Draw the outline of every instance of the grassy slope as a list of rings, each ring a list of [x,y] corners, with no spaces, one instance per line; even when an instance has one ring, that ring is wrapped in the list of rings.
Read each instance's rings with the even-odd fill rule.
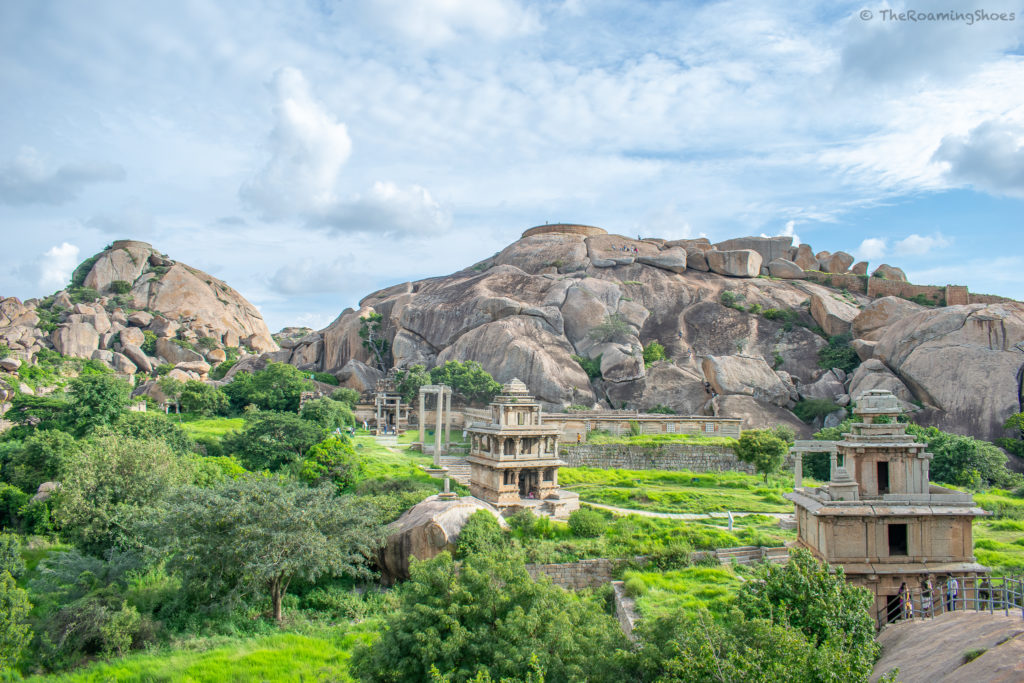
[[[244,424],[244,418],[234,418],[220,417],[206,418],[193,414],[181,414],[181,427],[192,437],[211,437],[220,438],[233,431],[240,431]]]
[[[722,615],[727,613],[735,601],[737,591],[742,581],[729,567],[689,567],[681,570],[660,572],[647,572],[629,571],[623,578],[628,581],[639,577],[647,587],[647,592],[636,600],[637,609],[643,617],[655,617],[681,612],[691,612],[702,606],[713,614]]]

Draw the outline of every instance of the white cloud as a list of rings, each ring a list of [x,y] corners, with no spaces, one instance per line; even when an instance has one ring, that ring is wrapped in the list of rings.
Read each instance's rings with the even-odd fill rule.
[[[858,259],[864,260],[882,259],[888,252],[887,238],[868,238],[863,240],[855,252]]]
[[[466,36],[495,40],[532,33],[540,29],[540,22],[535,12],[525,8],[514,0],[378,0],[370,5],[373,18],[405,38],[425,47],[436,47]]]
[[[927,254],[935,249],[940,249],[951,245],[952,241],[940,233],[936,233],[927,236],[923,236],[916,234],[912,234],[905,238],[894,243],[893,248],[894,254],[902,256],[918,256]]]
[[[66,164],[54,169],[49,168],[40,154],[32,147],[23,147],[14,159],[0,166],[0,203],[12,205],[27,205],[31,204],[58,205],[67,203],[77,198],[82,189],[89,184],[104,182],[124,181],[125,176],[124,169],[117,165],[105,163],[78,163]]]
[[[775,236],[787,236],[793,238],[793,245],[798,247],[801,243],[799,235],[795,233],[795,220],[789,220],[785,225],[782,231]],[[762,232],[760,236],[763,237],[769,237],[769,235]]]
[[[272,289],[285,295],[321,293],[350,289],[354,284],[367,278],[366,271],[352,269],[357,260],[350,254],[332,262],[325,262],[321,259],[307,258],[281,267],[269,278],[268,282]]]
[[[153,231],[154,225],[153,216],[138,206],[132,205],[123,207],[117,211],[98,213],[85,222],[86,226],[127,239],[147,236]]]
[[[255,176],[241,187],[240,194],[243,201],[270,218],[281,218],[291,214],[321,211],[336,201],[336,187],[341,170],[351,153],[352,145],[346,126],[312,96],[306,79],[299,70],[288,67],[276,71],[271,86],[277,101],[274,107],[275,125],[270,137],[271,158]]]
[[[946,136],[932,158],[936,161],[948,163],[948,175],[953,181],[967,183],[981,190],[1024,197],[1024,127],[1011,125],[1004,121],[990,120],[977,126],[965,136]]]
[[[316,225],[324,226],[337,233],[371,233],[379,235],[399,236],[420,233],[435,233],[450,226],[450,216],[425,188],[415,185],[404,189],[391,182],[377,181],[368,192],[327,208],[311,221]]]
[[[18,270],[22,276],[33,281],[42,291],[51,292],[64,287],[68,284],[72,273],[79,263],[79,247],[64,241],[62,244],[54,246]]]

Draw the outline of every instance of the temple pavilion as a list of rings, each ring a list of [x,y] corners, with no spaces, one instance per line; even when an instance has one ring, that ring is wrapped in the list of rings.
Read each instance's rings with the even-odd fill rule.
[[[492,420],[488,423],[475,422],[466,427],[471,445],[466,461],[471,465],[470,488],[472,495],[505,511],[528,507],[541,514],[562,517],[579,507],[577,494],[561,490],[558,485],[558,469],[566,464],[557,458],[560,427],[544,425],[541,407],[521,380],[514,379],[506,384],[490,405]]]

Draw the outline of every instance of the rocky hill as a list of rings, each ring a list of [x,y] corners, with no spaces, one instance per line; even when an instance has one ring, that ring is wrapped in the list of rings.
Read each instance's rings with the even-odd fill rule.
[[[22,302],[14,298],[0,299],[0,344],[6,345],[9,351],[1,369],[15,372],[22,363],[33,363],[40,350],[53,349],[64,356],[97,360],[125,375],[150,372],[161,363],[176,366],[171,372],[179,378],[204,378],[211,366],[224,361],[229,354],[270,352],[278,349],[258,310],[230,286],[204,272],[168,258],[148,244],[136,241],[119,240],[77,267],[70,286],[49,297]]]
[[[840,420],[851,397],[873,387],[892,390],[919,421],[988,440],[1005,435],[1001,425],[1008,415],[1021,411],[1024,356],[1024,304],[998,297],[971,294],[963,287],[921,287],[906,282],[902,270],[883,264],[868,275],[868,265],[845,253],[814,252],[807,244],[794,247],[790,238],[740,238],[712,245],[706,240],[631,239],[588,226],[556,225],[536,227],[495,256],[451,275],[404,283],[370,294],[322,331],[289,336],[271,357],[311,370],[332,372],[350,387],[367,390],[379,373],[360,336],[361,318],[379,312],[382,333],[389,343],[388,364],[400,369],[417,363],[430,367],[452,359],[478,361],[501,383],[518,376],[552,410],[574,406],[647,409],[662,405],[684,414],[714,414],[743,417],[747,427],[788,423],[804,434],[811,429],[792,412],[799,404],[834,407],[831,416],[819,415],[813,426]],[[831,340],[840,352],[856,351],[849,372],[819,364]],[[668,359],[644,365],[643,349],[656,340],[665,347]],[[600,366],[588,375],[579,359]]]

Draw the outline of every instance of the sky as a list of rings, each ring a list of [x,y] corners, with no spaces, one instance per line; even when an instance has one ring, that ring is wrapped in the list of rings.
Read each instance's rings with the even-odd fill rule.
[[[501,250],[531,226],[553,221],[596,225],[618,234],[678,238],[789,234],[819,250],[844,250],[872,263],[897,265],[919,284],[966,284],[973,291],[1024,299],[1024,1],[862,2],[646,2],[639,0],[251,0],[247,2],[3,0],[0,8],[0,296],[43,296],[65,286],[75,265],[116,239],[135,238],[226,281],[259,307],[272,331],[291,324],[321,328],[364,296],[390,284],[458,271]]]

